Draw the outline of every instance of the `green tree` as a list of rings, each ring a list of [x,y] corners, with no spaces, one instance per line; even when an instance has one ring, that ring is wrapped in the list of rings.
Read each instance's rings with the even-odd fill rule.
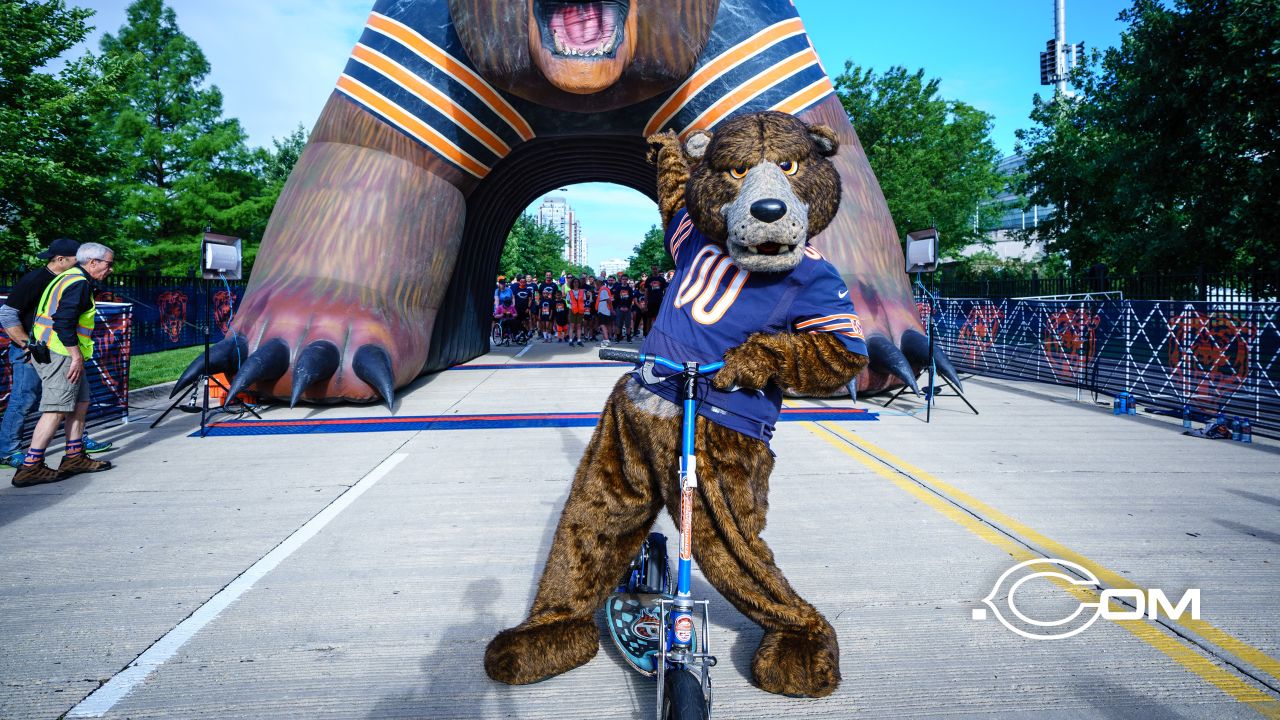
[[[136,58],[116,103],[98,116],[98,122],[110,139],[110,149],[123,159],[123,168],[115,177],[121,198],[122,216],[119,231],[125,268],[181,273],[196,263],[199,237],[204,228],[244,238],[251,247],[259,241],[274,198],[264,194],[263,168],[271,159],[266,151],[248,149],[239,121],[222,117],[222,95],[217,87],[204,84],[211,67],[198,45],[178,28],[174,12],[161,0],[135,0],[127,10],[127,22],[116,35],[107,34],[100,45],[107,60]]]
[[[6,0],[0,6],[0,106],[0,264],[12,268],[31,257],[38,247],[59,236],[98,241],[109,233],[115,211],[113,194],[105,179],[116,165],[116,158],[104,149],[89,115],[109,102],[126,63],[112,63],[89,57],[70,62],[56,75],[38,70],[84,39],[89,30],[90,9],[69,8],[60,0]]]
[[[990,138],[992,117],[959,100],[947,100],[938,96],[939,79],[925,79],[923,69],[911,73],[897,65],[880,75],[846,61],[844,71],[834,81],[837,93],[857,132],[882,189],[901,238],[913,230],[936,226],[940,236],[940,255],[953,257],[961,247],[988,241],[982,230],[997,222],[1001,208],[989,202],[1004,188],[1004,180],[996,170],[997,150]]]
[[[1280,244],[1274,230],[1280,222],[1276,188],[1280,185],[1280,4],[1272,0],[1138,0],[1120,16],[1128,24],[1119,47],[1095,54],[1073,77],[1077,95],[1035,100],[1033,128],[1019,133],[1020,150],[1028,160],[1022,190],[1031,203],[1056,205],[1057,214],[1037,230],[1050,249],[1064,252],[1077,271],[1101,262],[1118,272],[1162,270],[1174,272],[1280,270]]]
[[[525,214],[518,218],[509,233],[499,263],[499,272],[509,277],[518,274],[533,274],[540,280],[544,271],[550,270],[557,275],[562,271],[580,271],[576,266],[572,266],[562,257],[568,238],[552,227],[540,224],[531,215]]]
[[[648,273],[654,265],[658,265],[662,271],[674,269],[674,263],[666,249],[664,239],[664,232],[656,225],[652,225],[645,235],[642,241],[633,248],[627,271],[629,277],[637,278],[643,273]]]

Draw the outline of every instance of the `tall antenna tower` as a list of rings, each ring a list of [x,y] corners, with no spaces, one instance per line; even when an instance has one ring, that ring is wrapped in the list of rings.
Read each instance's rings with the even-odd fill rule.
[[[1077,66],[1084,53],[1084,43],[1068,44],[1066,40],[1065,23],[1065,0],[1054,0],[1055,16],[1055,37],[1046,43],[1046,50],[1040,53],[1040,84],[1044,86],[1055,85],[1057,93],[1068,94],[1067,79],[1069,72]]]

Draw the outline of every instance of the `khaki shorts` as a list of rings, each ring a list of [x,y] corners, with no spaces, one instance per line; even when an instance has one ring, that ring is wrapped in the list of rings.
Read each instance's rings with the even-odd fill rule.
[[[34,367],[42,382],[42,394],[39,410],[45,412],[72,413],[77,402],[87,402],[91,399],[87,381],[87,368],[83,373],[78,383],[71,383],[66,376],[67,371],[71,364],[71,357],[51,352],[51,362],[44,364],[34,363]]]
[[[583,314],[571,312],[570,315],[570,323],[580,323],[583,319]]]

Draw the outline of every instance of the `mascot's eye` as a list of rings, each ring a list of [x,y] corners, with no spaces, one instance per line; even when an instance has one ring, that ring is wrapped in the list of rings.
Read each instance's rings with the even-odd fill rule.
[[[794,161],[785,161],[777,164],[779,167],[786,175],[790,176],[795,175],[799,169],[799,163]]]
[[[731,168],[729,171],[730,176],[735,179],[743,179],[750,169],[745,166],[738,166],[740,167]]]

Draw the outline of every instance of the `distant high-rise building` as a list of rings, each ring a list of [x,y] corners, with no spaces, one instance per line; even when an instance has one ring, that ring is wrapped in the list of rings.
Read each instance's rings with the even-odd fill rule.
[[[581,226],[566,199],[562,197],[548,197],[542,202],[536,213],[535,220],[540,224],[551,227],[565,236],[566,240],[563,256],[567,262],[576,265],[584,265],[586,261],[585,239],[582,235]]]
[[[628,266],[628,261],[621,259],[609,259],[601,262],[599,268],[596,269],[598,274],[604,276],[615,275],[626,270]]]

